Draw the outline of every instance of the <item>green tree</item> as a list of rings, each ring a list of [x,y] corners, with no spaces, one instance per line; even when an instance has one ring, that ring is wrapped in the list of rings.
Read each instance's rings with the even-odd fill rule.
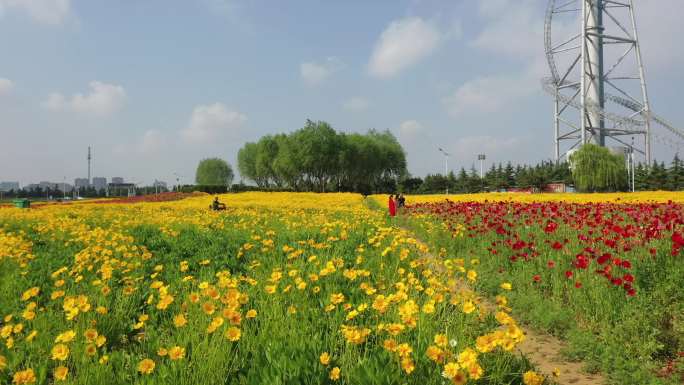
[[[258,186],[262,186],[261,180],[258,178],[256,170],[256,160],[258,149],[257,143],[248,142],[239,150],[237,155],[238,163],[238,169],[241,175],[241,177],[252,180],[256,182]]]
[[[577,188],[581,191],[595,192],[600,191],[615,191],[623,189],[627,186],[627,172],[625,162],[621,156],[612,154],[608,149],[594,144],[589,143],[584,145],[570,156],[570,161],[573,178],[576,184]]]
[[[200,185],[204,185],[227,186],[231,184],[234,176],[232,168],[227,162],[219,158],[208,158],[200,161],[196,171],[195,182]]]
[[[635,166],[634,178],[635,190],[640,191],[644,191],[649,189],[649,184],[648,180],[649,172],[649,167],[645,166],[641,163]]]
[[[652,166],[651,166],[648,178],[648,184],[649,190],[663,190],[667,188],[668,180],[668,173],[663,161],[660,165],[657,161],[654,161]]]
[[[678,191],[684,189],[684,163],[679,159],[678,154],[675,154],[671,166],[668,171],[668,189],[672,191]]]

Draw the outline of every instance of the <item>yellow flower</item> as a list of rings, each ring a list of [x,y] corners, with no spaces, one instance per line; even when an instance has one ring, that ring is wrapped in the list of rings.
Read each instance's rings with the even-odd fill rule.
[[[558,376],[559,378],[561,371],[560,373],[560,369],[556,368],[554,368],[552,372],[553,376],[557,378]]]
[[[320,355],[319,359],[322,365],[327,366],[330,362],[330,356],[328,352],[325,352]]]
[[[84,333],[84,335],[87,340],[92,342],[93,341],[98,337],[98,333],[97,330],[93,329],[87,329]]]
[[[523,383],[526,385],[542,385],[544,381],[544,377],[537,374],[536,372],[532,371],[528,371],[523,374]]]
[[[55,340],[55,343],[66,343],[70,342],[75,338],[76,334],[73,330],[68,330],[58,335]]]
[[[475,309],[475,305],[470,301],[468,301],[463,304],[463,312],[467,314],[468,314],[472,313]]]
[[[484,372],[484,371],[481,366],[477,363],[473,363],[466,368],[470,379],[477,380],[483,376]]]
[[[459,371],[451,380],[453,385],[463,385],[467,383],[467,378],[465,374],[463,372]]]
[[[476,280],[477,276],[477,272],[474,270],[469,270],[467,274],[467,279],[474,282]]]
[[[97,347],[93,344],[88,344],[86,348],[86,354],[89,356],[94,356],[97,352]]]
[[[1,355],[0,356],[0,371],[3,371],[7,366],[7,360],[5,356]]]
[[[437,363],[441,363],[444,361],[445,355],[444,351],[440,348],[436,346],[430,346],[426,349],[426,354],[428,358]]]
[[[55,369],[53,374],[55,379],[59,381],[63,381],[66,380],[68,373],[68,368],[63,366],[59,366]]]
[[[453,362],[448,362],[444,367],[442,374],[443,377],[450,379],[454,378],[459,372],[460,367],[457,363]]]
[[[34,287],[29,289],[23,293],[21,298],[23,301],[27,301],[33,297],[37,296],[39,294],[40,290],[38,287]]]
[[[511,283],[505,282],[500,284],[500,288],[504,290],[510,291],[512,288],[512,287]]]
[[[229,340],[233,342],[235,342],[239,340],[241,336],[241,332],[239,328],[235,327],[230,327],[225,333],[225,337]]]
[[[64,361],[68,358],[69,353],[69,349],[66,345],[62,344],[58,344],[53,347],[51,352],[51,356],[53,360]]]
[[[248,310],[245,316],[249,319],[255,318],[257,315],[257,311],[255,309],[252,309]]]
[[[106,337],[102,335],[101,335],[96,338],[95,342],[97,346],[98,347],[102,347],[106,342]]]
[[[180,360],[184,358],[185,356],[185,348],[179,347],[180,346],[175,346],[169,349],[169,358],[172,360]]]
[[[434,343],[438,346],[443,348],[447,346],[448,344],[448,339],[446,335],[442,334],[438,334],[434,336]]]
[[[413,361],[410,357],[404,357],[401,362],[402,369],[408,374],[411,374],[415,369],[415,365]]]
[[[202,306],[202,308],[205,314],[210,315],[214,313],[215,311],[215,307],[213,303],[211,302],[205,302]]]
[[[23,371],[19,371],[14,374],[13,377],[13,384],[18,385],[28,384],[32,384],[36,382],[36,378],[33,370],[29,368]]]
[[[137,367],[138,371],[142,374],[146,374],[147,375],[152,373],[155,367],[155,363],[153,360],[149,359],[142,359],[144,360],[140,361]]]
[[[175,327],[180,328],[186,325],[187,323],[187,321],[184,315],[183,314],[179,314],[175,316],[174,315],[173,322]]]
[[[167,349],[163,347],[160,347],[157,352],[157,355],[161,357],[163,357],[167,355],[168,353]]]
[[[213,318],[206,331],[209,335],[210,334],[214,332],[220,327],[224,324],[224,319],[221,317],[217,317]]]
[[[330,371],[329,376],[329,378],[334,381],[335,381],[339,380],[340,376],[340,371],[339,367],[335,367]]]

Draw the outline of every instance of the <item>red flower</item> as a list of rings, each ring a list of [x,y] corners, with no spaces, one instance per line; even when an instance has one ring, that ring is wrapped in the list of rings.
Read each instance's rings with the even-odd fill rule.
[[[537,274],[533,276],[533,280],[536,284],[537,283],[541,281],[541,279],[540,275]]]
[[[556,241],[552,244],[552,248],[556,250],[560,250],[563,246],[560,242]]]
[[[574,285],[576,289],[577,287],[578,289],[582,287],[582,283],[578,281],[576,281]]]
[[[627,295],[631,297],[635,296],[636,294],[636,290],[634,289],[630,289],[629,291],[628,289]]]
[[[601,265],[605,264],[612,256],[608,253],[604,253],[604,254],[600,256],[597,260],[597,262]]]
[[[553,268],[555,266],[555,262],[551,260],[550,259],[547,263],[548,268]]]
[[[613,285],[617,286],[621,286],[623,282],[621,278],[613,278],[611,281]]]
[[[544,231],[547,233],[551,233],[555,232],[558,226],[558,224],[554,222],[549,220],[550,221],[547,221]]]
[[[671,238],[672,242],[676,244],[679,247],[683,247],[684,245],[684,238],[680,233],[676,232],[674,233],[673,233]]]
[[[624,281],[632,283],[634,280],[634,279],[633,275],[629,274],[625,274],[623,277],[623,279]]]
[[[631,264],[628,260],[624,260],[623,262],[622,260],[622,267],[626,269],[630,269],[631,268]]]
[[[566,271],[565,274],[566,278],[570,279],[573,276],[573,272],[571,271]]]

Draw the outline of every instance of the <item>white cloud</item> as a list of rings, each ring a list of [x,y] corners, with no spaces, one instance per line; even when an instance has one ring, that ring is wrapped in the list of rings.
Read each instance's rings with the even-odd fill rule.
[[[69,17],[71,10],[71,0],[0,0],[0,16],[5,9],[17,9],[27,13],[30,18],[39,23],[51,25],[57,25],[61,24]]]
[[[382,33],[374,48],[368,67],[370,74],[380,78],[389,78],[414,65],[432,53],[444,37],[434,24],[417,17],[410,17],[404,19],[393,21]]]
[[[684,12],[684,1],[678,0],[643,0],[635,4],[640,43],[648,80],[649,74],[657,71],[649,71],[649,67],[659,70],[671,70],[678,75],[681,73],[681,67],[684,62],[684,51],[680,47],[680,39],[684,32],[684,23],[682,23],[681,16]],[[658,71],[660,76],[662,72]]]
[[[367,110],[370,104],[368,100],[362,97],[353,97],[343,103],[343,108],[348,111],[361,112]]]
[[[144,134],[138,145],[138,152],[146,154],[155,153],[162,149],[166,144],[166,139],[160,131],[156,130],[147,130]]]
[[[460,138],[449,148],[457,159],[470,160],[473,154],[482,153],[488,155],[488,158],[492,158],[496,154],[506,151],[512,151],[519,147],[521,143],[519,139],[515,137],[495,136],[497,137],[487,136],[470,136]]]
[[[109,84],[97,81],[92,81],[89,83],[90,89],[90,93],[86,94],[77,93],[69,99],[60,93],[52,93],[43,104],[44,107],[52,111],[67,111],[84,114],[98,116],[107,116],[112,114],[122,108],[125,102],[126,97],[126,93],[123,87],[118,85]]]
[[[220,102],[208,105],[201,105],[194,108],[188,125],[185,129],[181,131],[181,137],[188,142],[201,143],[215,139],[223,133],[233,132],[240,129],[248,117],[236,110],[230,110]]]
[[[470,43],[474,47],[494,53],[507,55],[524,59],[543,54],[543,36],[544,30],[543,9],[536,1],[526,0],[519,0],[514,2],[509,0],[481,0],[479,4],[480,15],[485,19],[484,27],[477,37]]]
[[[0,78],[0,95],[7,94],[11,92],[14,87],[14,83],[10,80],[5,78]]]
[[[300,75],[305,84],[311,86],[315,86],[320,84],[329,78],[333,74],[343,68],[344,64],[338,59],[334,57],[330,57],[321,63],[310,61],[312,62],[303,62],[300,66]]]
[[[408,120],[401,123],[399,127],[399,134],[401,137],[405,137],[409,138],[414,136],[420,133],[423,129],[423,125],[419,122],[415,120]]]
[[[524,75],[520,76],[513,75],[511,76],[495,76],[479,77],[465,83],[458,88],[450,95],[444,98],[442,101],[449,114],[454,117],[460,117],[464,115],[480,115],[499,111],[529,95],[537,91],[539,83],[529,76]]]

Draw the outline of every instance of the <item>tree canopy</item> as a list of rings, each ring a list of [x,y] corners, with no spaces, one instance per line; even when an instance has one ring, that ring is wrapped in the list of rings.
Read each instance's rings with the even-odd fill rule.
[[[252,181],[262,188],[285,188],[297,191],[356,191],[369,193],[373,191],[393,191],[399,177],[407,175],[405,152],[394,136],[388,131],[379,132],[371,129],[365,134],[336,132],[327,122],[307,120],[305,126],[289,134],[268,135],[263,137],[256,143],[247,143],[238,151],[238,168],[242,176]]]
[[[584,145],[570,156],[570,164],[574,180],[577,188],[581,191],[595,192],[602,191],[615,191],[623,189],[627,186],[627,171],[624,157],[611,153],[609,149],[593,144],[589,143]]]
[[[227,186],[231,184],[234,176],[232,168],[227,162],[219,158],[208,158],[200,161],[196,171],[196,182],[198,185],[219,186]]]

